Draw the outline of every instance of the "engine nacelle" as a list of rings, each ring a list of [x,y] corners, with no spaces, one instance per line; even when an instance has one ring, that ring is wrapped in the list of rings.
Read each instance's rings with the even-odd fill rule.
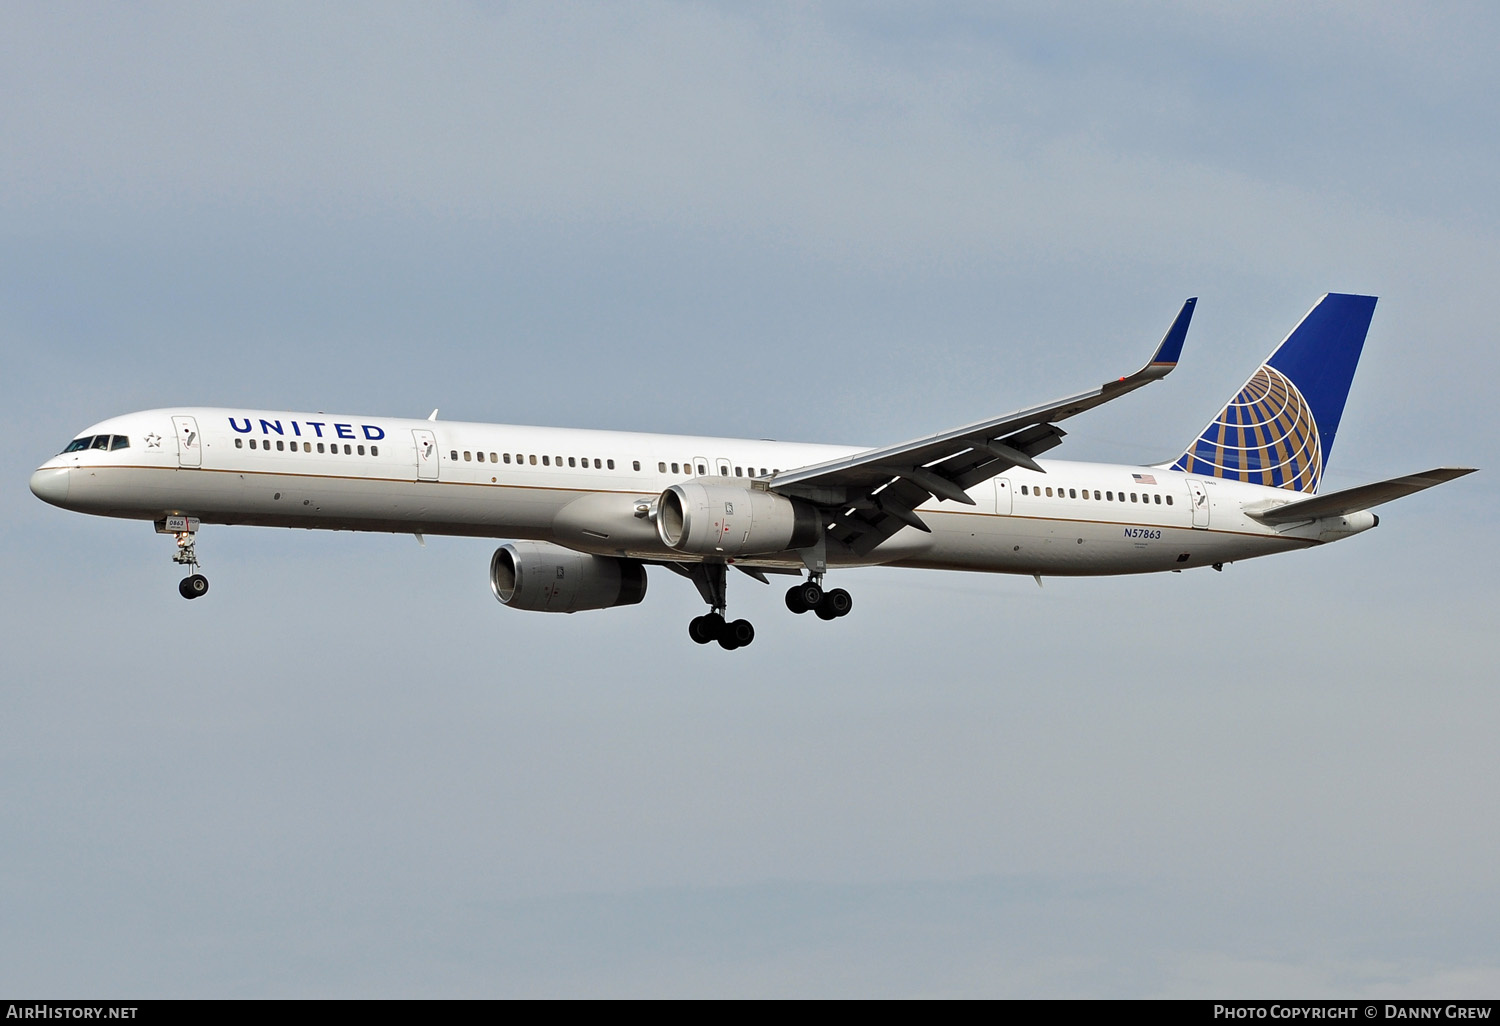
[[[729,483],[689,481],[668,487],[659,498],[656,520],[659,537],[664,544],[678,551],[703,555],[743,555],[766,554],[815,545],[823,526],[821,517],[812,505],[771,492]]]
[[[645,596],[647,585],[645,566],[638,561],[578,552],[545,542],[520,541],[504,543],[493,555],[490,568],[490,583],[496,598],[508,607],[528,610],[566,613],[640,603]]]

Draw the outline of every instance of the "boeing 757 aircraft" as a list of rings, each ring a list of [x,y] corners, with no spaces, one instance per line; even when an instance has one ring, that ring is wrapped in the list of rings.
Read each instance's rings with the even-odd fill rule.
[[[772,573],[799,577],[785,596],[789,610],[831,620],[851,612],[850,593],[823,585],[830,570],[872,565],[1043,575],[1131,574],[1209,566],[1336,541],[1378,525],[1371,507],[1470,473],[1472,468],[1441,468],[1328,494],[1317,494],[1375,306],[1375,297],[1329,294],[1324,296],[1176,460],[1150,467],[1038,460],[1065,437],[1058,423],[1162,378],[1178,361],[1196,301],[1189,298],[1144,368],[1072,396],[895,445],[874,448],[438,421],[275,411],[181,407],[128,414],[89,427],[31,475],[31,491],[50,504],[81,512],[150,521],[176,541],[174,561],[191,569],[178,588],[189,600],[207,593],[194,542],[205,523],[510,538],[493,555],[488,573],[495,598],[513,608],[566,613],[638,603],[645,597],[649,564],[691,579],[711,610],[689,624],[693,641],[733,649],[750,644],[756,632],[746,619],[727,620],[726,581],[730,566],[765,584]]]

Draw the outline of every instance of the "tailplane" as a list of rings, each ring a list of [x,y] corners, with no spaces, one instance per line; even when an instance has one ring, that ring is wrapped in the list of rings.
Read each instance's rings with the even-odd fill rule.
[[[1171,466],[1174,470],[1284,488],[1305,493],[1315,492],[1327,462],[1376,303],[1376,297],[1326,293],[1184,453]]]

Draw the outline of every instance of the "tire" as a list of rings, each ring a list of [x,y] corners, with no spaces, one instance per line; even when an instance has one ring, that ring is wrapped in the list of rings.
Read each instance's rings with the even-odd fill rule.
[[[825,593],[824,602],[833,610],[836,617],[846,616],[852,609],[852,597],[845,589],[834,589]]]
[[[739,619],[727,624],[725,634],[734,640],[736,648],[750,645],[754,641],[755,633],[753,625],[746,619]]]
[[[785,600],[787,608],[794,614],[802,614],[807,612],[809,608],[801,600],[802,585],[792,586],[786,593]]]
[[[807,582],[797,587],[800,596],[800,600],[807,609],[814,609],[818,607],[823,598],[823,590],[817,583]]]
[[[691,639],[698,644],[706,644],[715,639],[707,631],[704,622],[705,616],[694,617],[690,622],[688,630]]]
[[[182,597],[191,600],[202,596],[207,592],[209,585],[207,578],[200,574],[193,574],[179,582],[179,592]]]

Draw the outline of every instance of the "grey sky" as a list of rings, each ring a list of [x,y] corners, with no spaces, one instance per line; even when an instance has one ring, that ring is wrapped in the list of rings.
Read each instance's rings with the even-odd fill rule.
[[[1500,209],[1495,197],[1498,16],[1488,7],[1158,4],[1074,10],[986,4],[736,8],[645,4],[594,6],[8,6],[0,15],[0,337],[5,354],[0,735],[0,988],[10,993],[228,996],[509,994],[1488,995],[1500,990],[1493,668],[1497,438],[1488,421]],[[1174,456],[1323,291],[1382,296],[1326,480],[1334,488],[1448,463],[1485,472],[1383,509],[1378,531],[1316,552],[1152,579],[1053,581],[879,570],[845,574],[855,613],[831,625],[785,613],[778,589],[732,580],[731,608],[758,624],[756,645],[732,654],[691,645],[692,587],[661,573],[643,606],[556,618],[500,608],[484,583],[491,542],[218,528],[201,537],[211,597],[183,604],[166,542],[144,525],[67,515],[33,499],[26,475],[82,427],[111,414],[178,403],[284,407],[845,442],[886,443],[1048,398],[1135,368],[1188,295],[1202,296],[1182,365],[1170,380],[1072,423],[1061,457],[1148,462]]]

